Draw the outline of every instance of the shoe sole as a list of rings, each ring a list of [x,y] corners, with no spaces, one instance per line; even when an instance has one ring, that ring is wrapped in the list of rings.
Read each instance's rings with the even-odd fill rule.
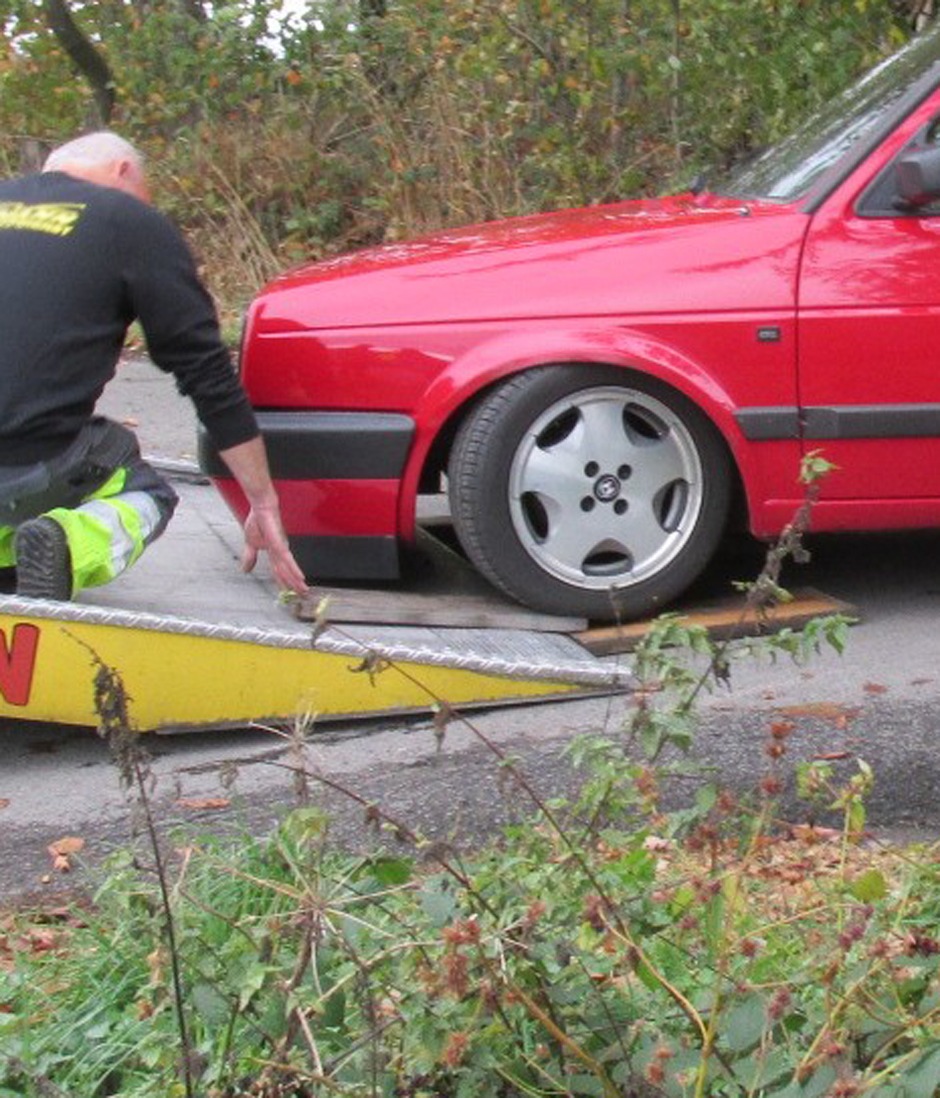
[[[68,601],[72,594],[71,562],[67,540],[64,531],[53,519],[39,518],[25,522],[17,529],[14,540],[14,548],[17,564],[17,594],[26,597]]]

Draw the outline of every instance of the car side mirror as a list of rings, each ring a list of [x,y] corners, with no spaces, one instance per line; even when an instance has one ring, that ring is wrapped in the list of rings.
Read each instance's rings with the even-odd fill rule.
[[[940,199],[940,148],[936,147],[914,149],[905,153],[896,163],[897,200],[895,204],[899,209],[915,209],[920,208]]]

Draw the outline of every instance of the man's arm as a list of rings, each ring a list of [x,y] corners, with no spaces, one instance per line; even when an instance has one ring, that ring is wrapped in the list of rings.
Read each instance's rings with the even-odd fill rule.
[[[279,502],[270,474],[263,439],[256,437],[221,451],[220,455],[238,482],[248,501],[250,509],[244,524],[245,546],[242,558],[242,569],[247,572],[254,568],[259,551],[267,551],[272,571],[280,586],[301,595],[309,591],[305,579],[291,552],[281,519]]]
[[[120,251],[121,269],[132,311],[141,322],[152,359],[163,370],[174,375],[180,392],[193,400],[200,419],[247,498],[250,509],[244,524],[245,542],[242,565],[246,572],[254,568],[260,550],[268,553],[273,574],[280,585],[301,595],[309,589],[291,552],[280,516],[280,508],[254,413],[233,368],[231,358],[221,338],[214,306],[183,238],[168,219],[148,206],[133,200],[123,206],[123,231],[116,236],[116,249]]]

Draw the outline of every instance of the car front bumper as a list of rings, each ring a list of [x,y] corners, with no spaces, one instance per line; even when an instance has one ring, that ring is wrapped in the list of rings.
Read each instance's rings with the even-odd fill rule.
[[[416,427],[410,417],[401,414],[318,411],[257,411],[257,418],[266,447],[270,469],[281,503],[282,516],[294,555],[309,579],[393,579],[399,576],[398,500],[400,481]],[[198,450],[200,468],[211,477],[233,512],[242,520],[247,512],[247,501],[206,432],[200,428]]]

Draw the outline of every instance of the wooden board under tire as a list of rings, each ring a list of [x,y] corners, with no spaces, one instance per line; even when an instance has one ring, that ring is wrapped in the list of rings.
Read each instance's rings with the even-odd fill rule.
[[[684,623],[705,627],[713,638],[719,639],[733,635],[750,636],[771,633],[784,628],[800,629],[815,617],[838,613],[857,618],[857,611],[853,606],[807,587],[794,592],[792,601],[770,608],[760,615],[746,605],[744,597],[738,596],[677,612]],[[572,636],[594,655],[601,656],[633,651],[651,627],[651,622],[646,620],[619,625],[600,627],[574,632]]]
[[[538,612],[521,605],[495,589],[463,557],[430,531],[418,529],[420,555],[412,565],[412,575],[387,587],[319,586],[310,597],[298,601],[294,612],[300,621],[316,620],[321,601],[328,600],[326,616],[330,622],[441,627],[446,628],[524,630],[545,633],[571,633],[588,628],[587,618],[572,615],[566,616]]]

